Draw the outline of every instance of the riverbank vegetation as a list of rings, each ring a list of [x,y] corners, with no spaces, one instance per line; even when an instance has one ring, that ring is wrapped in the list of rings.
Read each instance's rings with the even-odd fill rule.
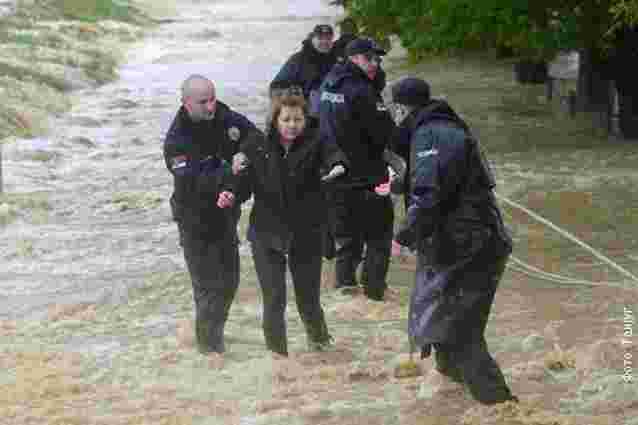
[[[0,140],[13,136],[22,137],[36,136],[46,131],[47,116],[65,112],[70,106],[69,92],[74,89],[93,87],[115,79],[122,51],[121,46],[141,38],[145,28],[153,22],[138,4],[126,1],[104,0],[18,0],[14,14],[0,18],[0,92],[4,101],[0,105]]]
[[[638,90],[632,79],[638,69],[638,58],[635,47],[638,36],[638,0],[568,1],[559,2],[543,1],[480,0],[350,0],[344,2],[348,13],[353,17],[363,32],[381,40],[387,40],[390,35],[396,35],[407,50],[413,63],[438,55],[457,55],[469,52],[492,53],[495,58],[516,58],[518,69],[541,66],[545,73],[544,78],[535,78],[536,82],[543,82],[546,77],[547,62],[555,57],[560,51],[575,50],[580,51],[580,64],[577,95],[578,109],[582,111],[605,111],[611,108],[610,92],[611,88],[618,91],[619,127],[626,138],[638,138]]]

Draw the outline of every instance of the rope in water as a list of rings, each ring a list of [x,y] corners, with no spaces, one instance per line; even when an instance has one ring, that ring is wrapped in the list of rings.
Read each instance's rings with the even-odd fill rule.
[[[515,208],[524,212],[535,220],[552,229],[564,237],[588,251],[597,258],[638,284],[638,278],[633,274],[575,236],[522,205],[503,196],[495,193],[496,197],[503,202]],[[513,264],[509,267],[521,273],[537,277],[557,283],[566,284],[616,287],[626,289],[633,289],[622,283],[610,282],[594,282],[583,280],[546,272],[517,258],[512,256]]]

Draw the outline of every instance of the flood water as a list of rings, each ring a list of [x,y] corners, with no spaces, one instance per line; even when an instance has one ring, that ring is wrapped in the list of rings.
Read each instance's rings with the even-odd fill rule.
[[[328,289],[321,294],[329,329],[337,343],[332,351],[317,353],[307,351],[305,335],[290,293],[288,311],[290,359],[273,359],[263,343],[259,290],[246,247],[242,245],[241,282],[226,328],[227,351],[221,364],[198,353],[193,344],[192,293],[168,202],[173,183],[162,158],[162,138],[179,106],[179,85],[190,73],[204,74],[216,82],[218,98],[263,127],[269,81],[317,23],[334,23],[340,10],[328,5],[328,0],[179,0],[179,12],[128,49],[117,81],[99,88],[75,91],[72,111],[52,118],[50,135],[3,145],[4,190],[8,195],[24,197],[25,211],[15,211],[16,219],[0,229],[0,411],[0,423],[39,425],[190,425],[194,424],[273,425],[389,425],[456,424],[470,411],[466,424],[634,424],[638,386],[622,384],[618,371],[628,350],[620,345],[623,317],[638,310],[637,296],[609,288],[562,287],[507,273],[497,297],[486,338],[524,408],[550,410],[540,418],[521,409],[521,421],[509,420],[514,407],[484,412],[461,388],[440,392],[430,378],[431,359],[420,362],[425,376],[396,377],[395,366],[407,359],[406,301],[414,274],[414,264],[393,262],[390,286],[385,303],[370,302],[362,295],[344,296]],[[571,366],[549,371],[547,357],[558,357]],[[570,421],[556,420],[558,413],[585,415]]]
[[[317,23],[333,23],[340,10],[319,0],[228,1],[179,1],[178,15],[167,17],[166,22],[129,50],[118,81],[96,89],[75,92],[75,105],[70,113],[52,120],[52,133],[45,138],[22,140],[5,148],[4,157],[5,191],[10,192],[44,191],[51,208],[45,225],[30,226],[26,220],[7,229],[8,236],[0,244],[4,264],[0,271],[0,318],[17,318],[40,315],[46,306],[55,302],[78,303],[122,302],[129,288],[136,286],[144,276],[184,267],[167,204],[172,182],[164,167],[161,152],[162,138],[179,106],[179,86],[188,75],[197,73],[209,77],[216,83],[218,98],[262,127],[265,116],[268,84],[288,56],[300,47],[300,43]],[[141,203],[155,208],[133,208]]]

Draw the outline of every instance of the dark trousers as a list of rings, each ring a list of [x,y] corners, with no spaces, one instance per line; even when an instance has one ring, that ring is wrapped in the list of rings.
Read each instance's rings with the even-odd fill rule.
[[[485,404],[491,404],[514,399],[500,368],[489,352],[484,334],[493,302],[496,289],[506,266],[507,256],[496,261],[495,268],[486,267],[491,272],[487,278],[493,281],[484,285],[488,288],[482,295],[480,301],[475,303],[472,309],[466,312],[467,325],[462,328],[455,343],[434,343],[436,368],[439,372],[460,383],[464,383],[474,398],[478,401]]]
[[[231,237],[225,239],[212,241],[202,240],[193,235],[186,234],[182,232],[181,237],[185,260],[191,277],[195,307],[195,330],[198,348],[202,353],[213,352],[224,353],[224,326],[239,283],[239,257],[236,239]]]
[[[390,196],[380,196],[368,189],[335,190],[331,195],[332,203],[336,217],[335,235],[336,247],[336,287],[356,286],[356,268],[362,260],[361,256],[364,245],[366,254],[363,260],[363,269],[362,274],[366,277],[366,281],[362,283],[368,296],[374,299],[383,299],[383,294],[387,286],[386,279],[390,258],[394,216],[393,205]]]
[[[298,311],[305,328],[309,342],[322,343],[327,342],[330,338],[325,321],[323,310],[320,303],[320,290],[322,259],[322,233],[318,231],[292,240],[287,258],[284,252],[272,248],[258,239],[254,240],[251,245],[257,276],[262,290],[263,306],[263,330],[268,349],[279,354],[287,355],[287,334],[285,318],[286,302],[286,264],[289,267],[292,277]]]

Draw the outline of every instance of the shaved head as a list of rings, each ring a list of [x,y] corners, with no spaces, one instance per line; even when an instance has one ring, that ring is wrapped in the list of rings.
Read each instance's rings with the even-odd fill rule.
[[[216,98],[215,87],[212,81],[205,77],[197,74],[188,77],[183,83],[181,88],[182,94],[182,103],[191,118],[195,122],[209,120],[213,119],[216,111]]]
[[[213,82],[209,79],[201,75],[197,74],[193,74],[188,77],[182,84],[181,91],[182,99],[183,103],[185,99],[189,97],[192,97],[203,92],[208,91],[211,87],[215,88]]]

